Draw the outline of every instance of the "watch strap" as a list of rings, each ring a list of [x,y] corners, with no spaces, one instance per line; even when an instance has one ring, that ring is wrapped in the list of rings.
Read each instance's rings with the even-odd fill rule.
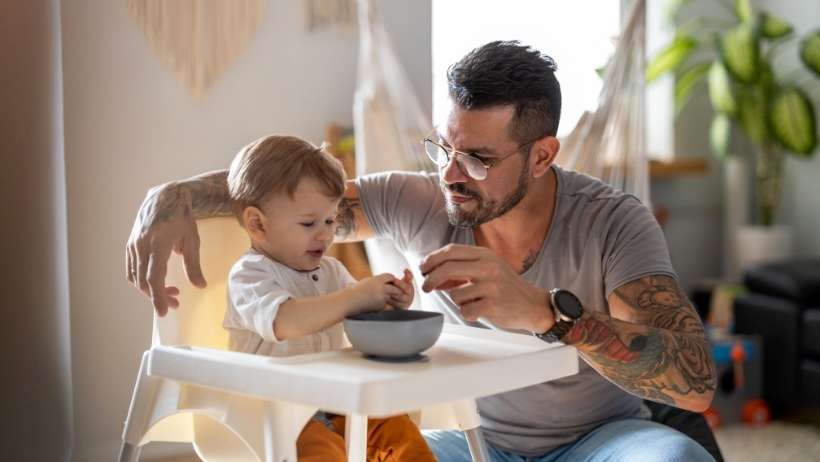
[[[540,334],[535,334],[537,337],[549,343],[554,343],[562,340],[575,324],[575,321],[567,321],[559,318],[549,330]]]

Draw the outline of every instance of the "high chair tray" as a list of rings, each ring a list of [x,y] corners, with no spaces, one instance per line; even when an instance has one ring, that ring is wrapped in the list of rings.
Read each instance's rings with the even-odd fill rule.
[[[446,324],[437,344],[425,352],[421,360],[410,362],[385,362],[369,359],[353,349],[279,358],[190,346],[155,346],[149,353],[148,374],[207,387],[268,399],[292,402],[342,414],[355,413],[378,417],[406,412],[437,403],[481,397],[525,387],[578,373],[578,356],[575,348],[558,344],[550,345],[532,336],[458,325]]]

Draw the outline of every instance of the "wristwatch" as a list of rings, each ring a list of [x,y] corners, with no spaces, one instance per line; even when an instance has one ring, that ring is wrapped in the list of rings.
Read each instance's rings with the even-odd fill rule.
[[[554,311],[555,323],[550,329],[543,333],[532,333],[537,337],[549,343],[553,343],[562,340],[569,331],[581,317],[583,313],[583,307],[579,299],[571,292],[563,289],[555,288],[549,291],[549,300],[551,307]]]

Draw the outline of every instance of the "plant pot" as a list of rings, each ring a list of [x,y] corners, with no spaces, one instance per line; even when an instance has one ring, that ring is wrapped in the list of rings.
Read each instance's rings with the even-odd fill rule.
[[[757,264],[787,259],[794,256],[793,245],[793,231],[791,227],[780,225],[775,226],[744,226],[739,229],[737,235],[737,250],[738,266],[741,272],[748,268]]]

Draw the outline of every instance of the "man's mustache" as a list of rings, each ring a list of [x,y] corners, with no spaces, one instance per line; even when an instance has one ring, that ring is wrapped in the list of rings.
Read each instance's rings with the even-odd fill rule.
[[[460,183],[455,183],[453,184],[441,184],[442,188],[449,191],[463,196],[470,197],[475,197],[477,198],[481,196],[477,193],[468,189],[464,184]]]

